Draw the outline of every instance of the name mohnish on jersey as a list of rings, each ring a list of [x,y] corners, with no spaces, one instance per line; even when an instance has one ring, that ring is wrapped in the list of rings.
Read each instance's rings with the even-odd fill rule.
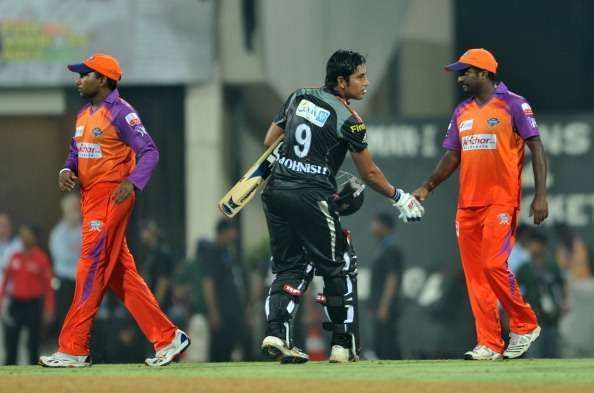
[[[284,167],[293,171],[301,173],[314,174],[329,175],[329,170],[327,167],[303,162],[287,158],[283,156],[278,160],[278,164],[284,166]]]

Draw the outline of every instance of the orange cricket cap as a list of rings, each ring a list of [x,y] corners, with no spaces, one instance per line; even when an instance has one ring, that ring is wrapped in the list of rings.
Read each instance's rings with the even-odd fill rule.
[[[81,63],[77,64],[72,64],[67,66],[68,70],[78,73],[87,73],[93,71],[97,72],[113,80],[118,81],[121,79],[122,71],[119,63],[116,58],[110,55],[101,53],[95,53]]]
[[[483,48],[468,49],[456,62],[445,66],[445,70],[457,72],[461,71],[472,66],[478,68],[494,73],[497,71],[498,64],[491,52]]]

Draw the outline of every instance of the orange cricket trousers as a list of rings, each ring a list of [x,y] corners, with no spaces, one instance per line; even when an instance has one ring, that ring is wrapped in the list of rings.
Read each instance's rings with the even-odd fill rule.
[[[118,205],[112,201],[111,196],[118,184],[112,183],[99,183],[82,193],[82,212],[83,218],[81,255],[77,267],[75,292],[72,303],[63,323],[59,338],[59,351],[73,355],[90,355],[89,340],[92,323],[107,287],[111,288],[122,301],[137,323],[144,334],[157,350],[169,344],[174,337],[176,328],[160,308],[153,294],[137,271],[134,259],[127,245],[125,235],[135,199],[134,194]]]
[[[497,300],[502,305],[509,317],[511,332],[518,334],[529,333],[537,327],[537,318],[532,309],[524,300],[514,275],[508,268],[507,260],[514,244],[517,224],[518,208],[499,205],[492,205],[478,208],[459,208],[456,217],[456,230],[461,258],[472,311],[474,317],[478,344],[482,344],[498,352],[502,352],[505,345],[501,335],[501,328]]]

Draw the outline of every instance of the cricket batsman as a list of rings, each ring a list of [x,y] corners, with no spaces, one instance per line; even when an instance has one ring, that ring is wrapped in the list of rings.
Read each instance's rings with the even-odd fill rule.
[[[264,142],[269,146],[283,134],[284,138],[280,153],[262,197],[270,238],[274,278],[265,305],[267,319],[266,334],[262,344],[263,352],[284,363],[302,363],[308,360],[308,355],[293,345],[293,320],[302,295],[314,273],[324,278],[324,293],[320,295],[330,321],[326,326],[332,333],[330,362],[347,362],[357,359],[356,325],[358,314],[356,284],[352,278],[355,265],[347,233],[342,230],[335,196],[337,192],[336,175],[349,151],[363,181],[392,202],[404,221],[419,221],[425,210],[414,197],[389,183],[372,159],[367,147],[366,127],[361,118],[350,106],[350,101],[363,99],[369,84],[365,59],[361,54],[348,50],[338,50],[327,61],[325,87],[298,89],[289,96],[268,130]]]
[[[155,298],[136,268],[135,261],[126,243],[126,231],[135,200],[135,193],[145,187],[159,159],[159,154],[156,146],[133,107],[120,97],[117,86],[123,74],[118,61],[110,55],[97,53],[80,63],[67,66],[69,70],[79,74],[76,85],[81,97],[90,101],[78,112],[73,138],[64,167],[59,174],[58,184],[61,191],[68,192],[80,183],[83,222],[81,255],[77,266],[75,291],[72,303],[64,321],[58,340],[58,351],[51,355],[39,357],[40,365],[47,367],[83,367],[91,365],[89,345],[91,326],[106,289],[111,288],[122,301],[156,351],[155,357],[146,359],[145,363],[150,366],[165,366],[191,345],[188,336],[174,325],[162,311]]]
[[[514,244],[521,197],[521,174],[525,144],[531,151],[536,193],[530,207],[530,214],[537,225],[543,222],[548,214],[546,190],[546,166],[544,150],[532,109],[524,98],[508,90],[504,83],[496,80],[498,63],[490,52],[482,48],[468,50],[455,63],[445,66],[446,70],[457,72],[459,85],[470,96],[455,108],[443,144],[446,151],[430,178],[412,194],[423,202],[432,191],[459,167],[459,193],[456,220],[456,233],[472,311],[475,321],[477,346],[463,355],[466,360],[494,360],[519,357],[526,353],[541,331],[534,312],[524,300],[515,278],[508,267],[507,260]],[[507,349],[501,335],[498,301],[509,315],[510,338]]]

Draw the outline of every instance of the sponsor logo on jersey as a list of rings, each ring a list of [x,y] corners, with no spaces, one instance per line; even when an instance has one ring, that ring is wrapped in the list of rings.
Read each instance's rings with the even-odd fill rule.
[[[140,119],[136,113],[132,112],[125,116],[125,118],[126,122],[137,132],[143,136],[147,135],[147,133]]]
[[[488,119],[487,122],[490,127],[493,127],[499,124],[500,122],[498,118],[493,117]]]
[[[502,225],[506,225],[511,223],[511,218],[509,214],[505,213],[502,213],[497,216],[499,221],[499,224]]]
[[[77,143],[78,155],[79,158],[98,159],[102,158],[102,154],[101,145],[94,143],[82,142]]]
[[[327,110],[318,106],[311,102],[305,99],[302,99],[299,104],[296,110],[295,114],[309,121],[315,125],[319,127],[323,127],[327,120],[330,116],[330,112]]]
[[[100,137],[103,133],[103,131],[98,127],[94,128],[93,128],[92,132],[95,137]]]
[[[355,133],[361,132],[365,132],[366,131],[366,127],[364,123],[360,123],[360,124],[351,125],[350,128],[351,131]]]
[[[82,137],[84,132],[84,126],[77,126],[76,128],[74,137]]]
[[[525,102],[521,104],[521,108],[525,115],[528,116],[533,116],[533,112],[529,104]]]
[[[328,168],[323,166],[306,163],[288,158],[282,157],[278,160],[278,164],[279,164],[293,171],[301,173],[316,174],[320,174],[327,175],[329,172]]]
[[[532,128],[538,128],[537,123],[534,117],[528,117],[529,124],[530,124]]]
[[[462,149],[463,151],[484,150],[493,150],[497,148],[497,139],[495,134],[475,134],[471,135],[468,135],[461,138]]]
[[[125,116],[125,118],[126,122],[132,127],[134,127],[138,125],[142,125],[142,123],[140,119],[136,113],[134,112],[132,112]]]
[[[98,232],[102,230],[101,229],[103,222],[100,220],[93,220],[89,222],[89,230]]]
[[[468,119],[470,120],[466,120],[460,123],[458,129],[459,127],[459,132],[462,132],[470,130],[473,128],[473,124],[474,120],[472,119]]]

